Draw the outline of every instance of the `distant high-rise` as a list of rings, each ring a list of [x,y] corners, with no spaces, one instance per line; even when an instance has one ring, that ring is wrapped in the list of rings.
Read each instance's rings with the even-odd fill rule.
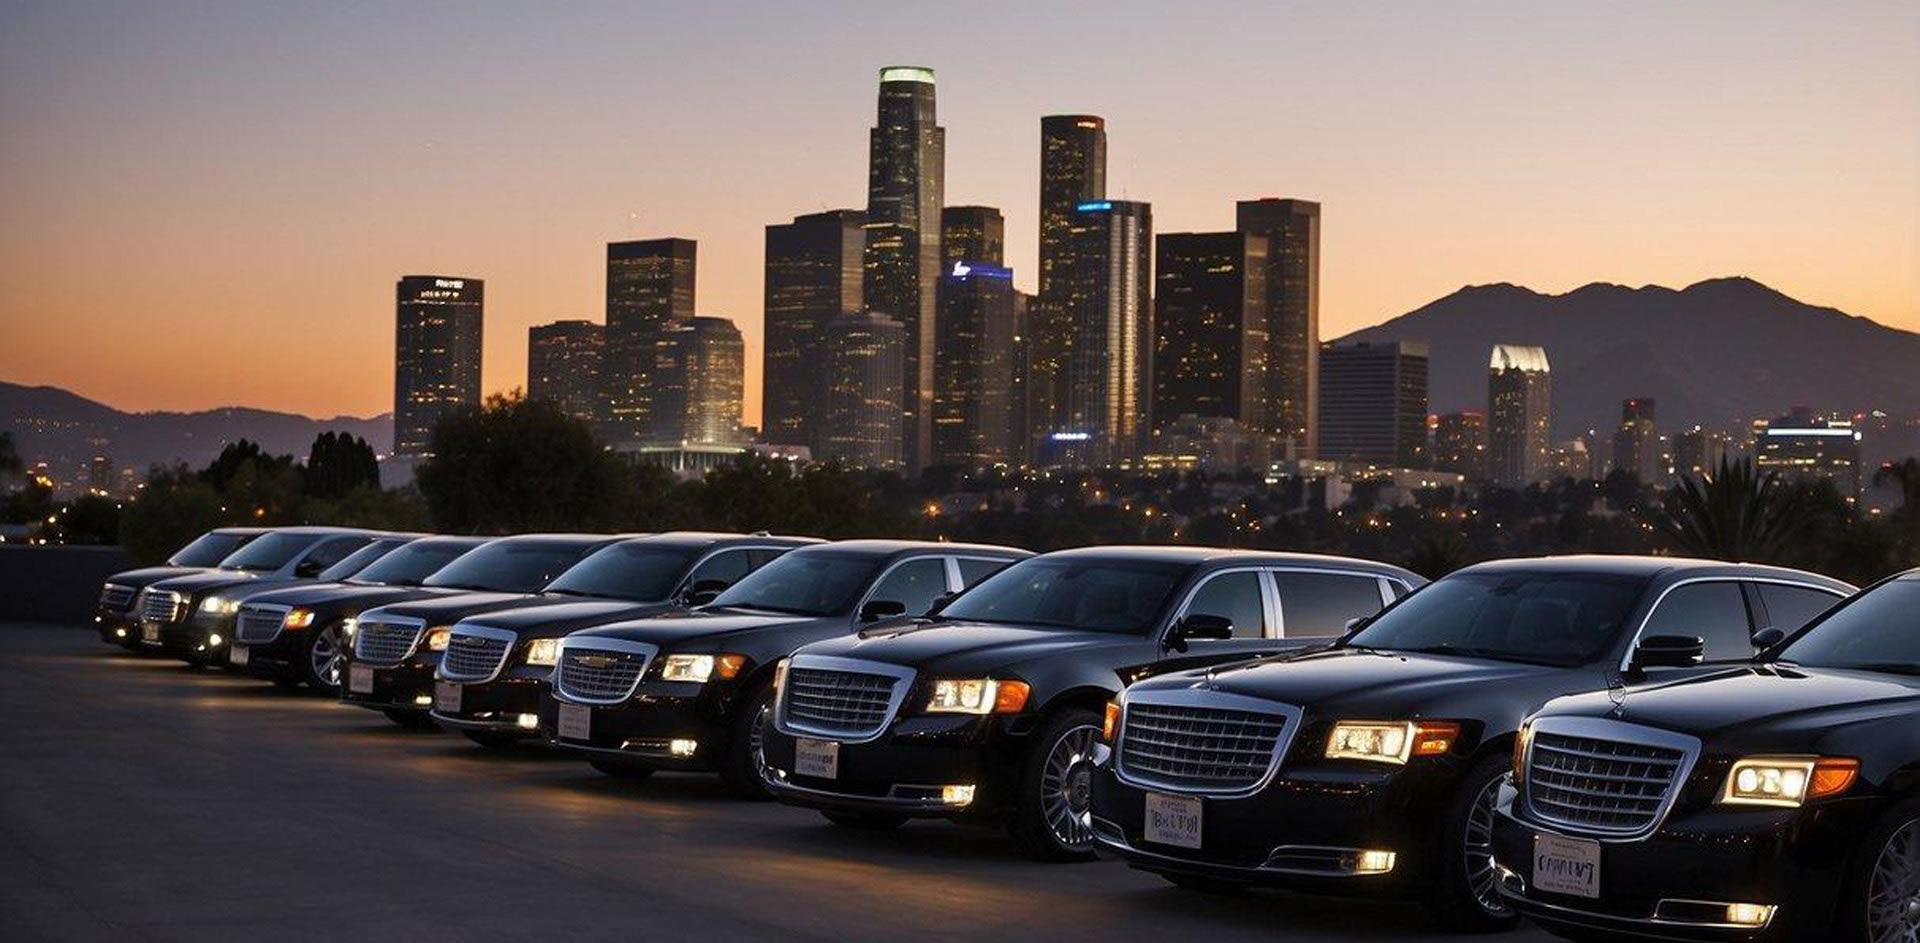
[[[1266,364],[1269,346],[1267,330],[1267,240],[1264,236],[1235,232],[1161,234],[1156,239],[1152,422],[1157,429],[1182,416],[1234,419],[1244,429],[1266,431]]]
[[[1267,428],[1275,434],[1293,439],[1300,455],[1311,458],[1318,454],[1319,336],[1319,275],[1321,206],[1317,202],[1295,199],[1266,198],[1237,202],[1237,230],[1267,236],[1269,274],[1266,288],[1269,349],[1267,360]]]
[[[1106,199],[1107,138],[1104,118],[1091,115],[1053,115],[1042,118],[1041,137],[1038,245],[1039,249],[1038,292],[1029,310],[1029,359],[1028,412],[1031,420],[1030,455],[1039,459],[1040,439],[1064,424],[1066,405],[1066,364],[1073,330],[1067,320],[1066,273],[1070,263],[1071,231],[1076,206]]]
[[[740,445],[744,380],[744,348],[742,336],[731,320],[702,316],[670,328],[658,338],[650,443],[659,446],[713,445],[727,446]]]
[[[696,242],[680,237],[607,244],[605,335],[602,362],[603,410],[603,435],[610,444],[637,445],[648,441],[653,426],[651,406],[655,398],[652,383],[660,339],[668,330],[693,320],[695,302]]]
[[[898,320],[907,333],[900,415],[906,463],[921,468],[931,458],[931,417],[937,285],[941,270],[941,216],[944,174],[944,130],[937,125],[934,70],[917,67],[889,67],[881,70],[876,123],[870,134],[870,163],[865,256],[864,304],[868,310]]]
[[[1540,479],[1547,466],[1550,445],[1551,377],[1547,353],[1539,347],[1499,345],[1493,348],[1489,368],[1488,457],[1489,479],[1506,487],[1524,487]]]
[[[1322,459],[1385,467],[1426,468],[1429,464],[1426,441],[1429,363],[1428,347],[1421,342],[1403,342],[1332,344],[1323,347],[1320,358],[1320,455]]]
[[[1487,425],[1485,412],[1469,410],[1444,414],[1438,417],[1433,436],[1433,464],[1435,469],[1464,475],[1469,481],[1481,481],[1487,478]]]
[[[1864,482],[1861,458],[1862,433],[1850,419],[1817,416],[1806,407],[1795,407],[1787,415],[1754,424],[1755,440],[1752,444],[1755,467],[1763,472],[1777,473],[1786,480],[1830,480],[1849,503],[1858,502]]]
[[[597,420],[601,398],[600,375],[604,331],[600,324],[586,320],[563,320],[529,328],[527,397],[551,401],[568,415],[590,422]]]
[[[1655,426],[1655,403],[1653,399],[1637,398],[1623,401],[1621,422],[1613,435],[1611,471],[1625,471],[1634,475],[1642,482],[1656,484],[1663,482],[1667,476],[1660,466],[1660,448]]]
[[[420,275],[400,277],[396,286],[396,360],[394,422],[394,454],[422,456],[429,453],[432,428],[440,417],[460,407],[480,404],[483,321],[483,281],[474,278]]]
[[[1714,471],[1722,460],[1729,454],[1731,443],[1727,434],[1707,430],[1697,425],[1692,428],[1673,437],[1673,475],[1678,476],[1702,477]]]
[[[1136,456],[1147,436],[1152,385],[1151,206],[1145,202],[1101,200],[1082,203],[1075,209],[1067,250],[1072,260],[1063,277],[1067,320],[1072,334],[1066,363],[1065,412],[1048,431],[1051,462],[1092,466],[1112,465]]]
[[[1014,301],[1015,336],[1011,354],[1011,391],[1009,397],[1009,462],[1018,466],[1026,466],[1032,463],[1032,378],[1031,314],[1035,301],[1035,295],[1016,291]]]
[[[1005,266],[1004,237],[1004,218],[999,208],[988,206],[950,206],[944,208],[942,214],[942,237],[943,271],[951,271],[954,262],[982,263],[993,266]]]
[[[824,353],[820,344],[828,322],[837,317],[861,312],[863,295],[864,213],[856,210],[836,210],[796,217],[791,223],[766,226],[765,247],[763,382],[763,437],[766,442],[820,449],[819,424],[825,412]]]
[[[906,331],[898,322],[872,312],[835,318],[827,324],[823,341],[826,409],[822,422],[820,458],[844,462],[857,467],[892,467],[903,463],[899,405],[903,380]]]
[[[940,281],[933,426],[933,464],[978,468],[1010,461],[1010,427],[1014,421],[1012,397],[1015,390],[1015,350],[1017,342],[1017,296],[1011,270],[983,262],[958,260]]]

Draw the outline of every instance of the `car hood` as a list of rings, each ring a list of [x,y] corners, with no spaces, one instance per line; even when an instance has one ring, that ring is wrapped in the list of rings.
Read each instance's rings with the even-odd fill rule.
[[[246,602],[253,604],[317,607],[350,604],[361,608],[413,599],[450,595],[449,591],[437,590],[414,586],[396,586],[342,583],[280,586],[262,594],[248,596]]]
[[[1920,704],[1920,678],[1861,671],[1794,667],[1781,664],[1748,666],[1672,682],[1577,695],[1554,701],[1542,716],[1576,715],[1609,718],[1699,737],[1710,745],[1730,748],[1757,747],[1756,752],[1852,752],[1831,744],[1894,724],[1904,737]],[[1873,752],[1885,752],[1884,743]]]
[[[138,589],[162,580],[203,572],[205,568],[166,566],[154,566],[115,573],[103,582]]]
[[[151,584],[152,588],[190,594],[202,594],[252,582],[269,577],[265,574],[258,574],[235,570],[212,569],[170,578]]]
[[[818,624],[844,624],[840,617],[814,617],[729,610],[709,610],[660,617],[625,620],[572,633],[568,639],[610,638],[651,643],[665,647],[694,639],[719,639],[777,628],[800,627]]]
[[[1095,648],[1140,646],[1146,641],[1135,635],[1045,627],[957,621],[903,624],[867,629],[855,635],[823,641],[806,647],[804,653],[871,660],[940,674],[983,675],[1052,656],[1083,654]]]
[[[555,637],[612,622],[645,618],[672,608],[672,604],[662,602],[646,603],[615,600],[575,600],[518,608],[502,609],[476,615],[469,620],[471,624],[512,631],[523,638],[542,638]]]
[[[1355,649],[1331,649],[1259,659],[1206,670],[1179,672],[1143,681],[1132,690],[1187,688],[1203,682],[1213,690],[1294,705],[1308,712],[1370,718],[1466,717],[1517,723],[1518,717],[1556,694],[1593,687],[1582,670],[1446,655],[1407,654]]]
[[[361,619],[376,619],[381,616],[422,619],[429,626],[449,625],[466,617],[499,609],[540,605],[553,598],[526,594],[486,592],[458,592],[452,595],[419,599],[383,605],[362,615]]]

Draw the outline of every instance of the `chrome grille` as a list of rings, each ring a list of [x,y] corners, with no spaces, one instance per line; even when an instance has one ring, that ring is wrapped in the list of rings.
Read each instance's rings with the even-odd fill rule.
[[[181,618],[185,600],[178,592],[150,589],[143,590],[140,596],[140,618],[149,621],[163,623],[173,623]]]
[[[617,703],[631,696],[649,660],[648,655],[638,652],[567,646],[560,652],[556,675],[557,691],[567,699],[593,703]]]
[[[445,679],[459,681],[485,681],[494,677],[504,665],[513,645],[509,640],[468,633],[455,629],[442,656],[439,672]]]
[[[1653,829],[1666,807],[1687,760],[1687,752],[1677,748],[1610,739],[1535,731],[1529,751],[1525,788],[1529,807],[1538,819],[1582,830],[1608,834],[1630,834]]]
[[[1273,767],[1290,719],[1286,714],[1203,706],[1128,702],[1125,706],[1116,763],[1120,774],[1170,790],[1212,793],[1241,791],[1260,787]]]
[[[272,642],[280,635],[284,619],[288,611],[288,607],[267,607],[244,604],[237,615],[235,635],[237,641],[248,644],[262,644]]]
[[[889,675],[793,666],[787,672],[782,700],[784,720],[820,733],[853,737],[871,736],[883,729],[890,719],[895,688],[901,680]]]
[[[99,603],[102,608],[118,611],[126,611],[131,608],[136,594],[134,588],[110,583],[104,585],[100,597]]]
[[[392,622],[380,620],[367,621],[363,619],[356,624],[354,635],[354,659],[376,666],[397,666],[413,653],[425,626],[416,622]]]

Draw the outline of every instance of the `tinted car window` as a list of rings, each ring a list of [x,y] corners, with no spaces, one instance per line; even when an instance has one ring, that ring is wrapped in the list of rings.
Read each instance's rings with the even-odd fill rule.
[[[1805,626],[1817,616],[1836,605],[1843,598],[1834,594],[1801,587],[1759,582],[1756,587],[1769,617],[1769,625],[1790,634]]]
[[[645,601],[659,601],[667,599],[681,582],[681,577],[700,551],[694,548],[656,546],[643,543],[621,543],[606,547],[589,555],[563,573],[545,588],[548,592]]]
[[[810,616],[823,616],[841,613],[850,608],[878,571],[881,561],[866,556],[819,553],[789,553],[755,571],[719,595],[711,604],[720,607],[734,607]]]
[[[1000,559],[968,558],[959,558],[957,562],[960,572],[963,588],[970,587],[981,580],[1007,567],[1012,561]]]
[[[890,601],[902,603],[908,616],[924,615],[932,606],[935,600],[947,592],[945,558],[934,557],[910,560],[895,567],[880,581],[869,598],[873,601]]]
[[[309,534],[268,533],[246,544],[221,561],[221,568],[261,572],[268,572],[280,569],[314,543],[316,536]]]
[[[1715,581],[1681,585],[1670,592],[1659,602],[1640,633],[1642,638],[1654,636],[1697,636],[1705,642],[1704,660],[1709,661],[1745,660],[1752,657],[1751,630],[1744,597],[1737,582]]]
[[[200,536],[183,547],[167,560],[169,565],[185,567],[213,567],[230,555],[242,545],[250,541],[253,535],[214,533],[210,532]]]
[[[978,584],[945,608],[940,615],[952,619],[1054,627],[1144,635],[1154,627],[1169,604],[1169,597],[1190,568],[1179,564],[1126,563],[1035,558],[1013,564]]]
[[[501,540],[484,545],[462,556],[423,581],[426,586],[502,592],[530,593],[545,587],[563,572],[575,564],[590,547],[574,543],[563,544],[531,541]]]
[[[1643,578],[1549,573],[1461,573],[1444,578],[1403,599],[1350,639],[1347,645],[1399,651],[1458,654],[1571,666],[1591,662],[1614,648],[1646,582]]]
[[[352,576],[398,547],[403,545],[405,541],[383,540],[370,543],[355,550],[327,568],[318,575],[318,579],[325,581],[340,581]]]
[[[784,551],[773,549],[762,548],[760,549],[750,549],[746,551],[748,564],[750,570],[758,569],[779,556]]]
[[[1198,589],[1187,605],[1184,615],[1210,615],[1228,619],[1232,623],[1234,638],[1258,638],[1266,635],[1265,609],[1259,575],[1252,571],[1225,573],[1211,577]]]
[[[427,539],[409,543],[382,557],[352,577],[352,582],[391,585],[416,585],[480,544],[466,541],[442,541]]]
[[[1275,571],[1274,577],[1280,599],[1282,631],[1286,637],[1324,637],[1344,634],[1350,621],[1377,613],[1383,605],[1378,581],[1374,577],[1318,573]]]
[[[339,538],[324,542],[300,561],[300,569],[309,569],[318,574],[342,561],[358,550],[368,546],[368,538]]]
[[[694,586],[706,581],[715,580],[722,581],[730,586],[740,580],[752,569],[747,550],[726,550],[714,554],[702,562],[689,577],[688,585]]]
[[[1920,579],[1903,578],[1861,593],[1825,615],[1780,653],[1780,659],[1811,667],[1852,668],[1912,674],[1920,673]]]

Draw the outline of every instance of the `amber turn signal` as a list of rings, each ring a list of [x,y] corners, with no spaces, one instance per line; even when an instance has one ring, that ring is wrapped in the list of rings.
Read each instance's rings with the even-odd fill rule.
[[[1108,701],[1105,707],[1102,729],[1102,740],[1108,743],[1114,742],[1117,732],[1121,709],[1117,701]]]

